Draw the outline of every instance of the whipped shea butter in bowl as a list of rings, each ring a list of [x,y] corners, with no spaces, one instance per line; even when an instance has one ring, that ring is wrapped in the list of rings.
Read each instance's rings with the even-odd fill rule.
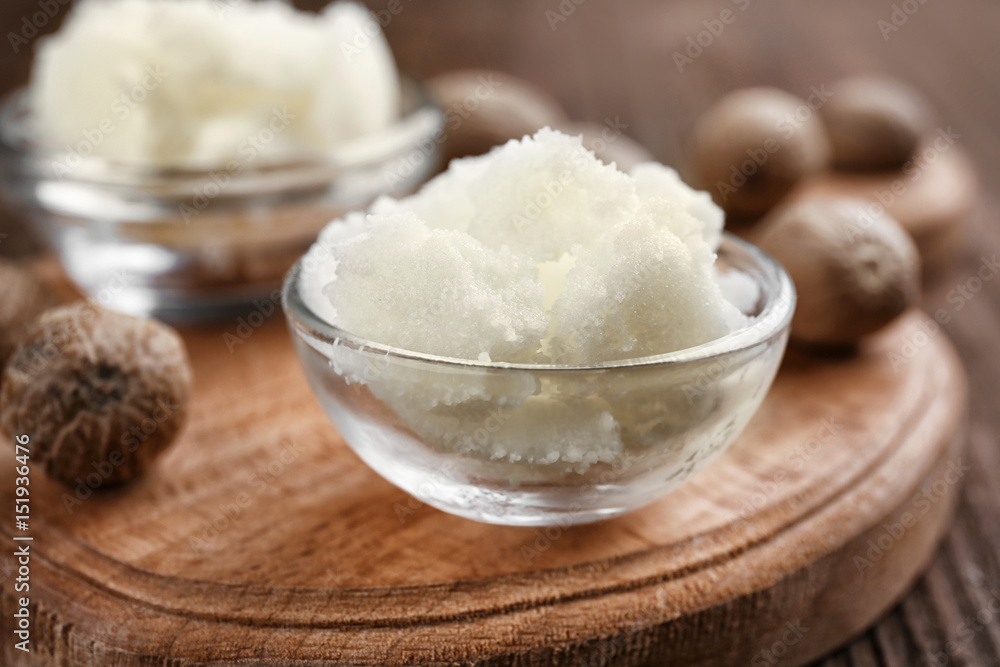
[[[9,205],[27,214],[55,248],[72,280],[111,308],[179,320],[215,318],[256,299],[273,298],[285,272],[330,219],[368,205],[378,194],[412,192],[434,169],[442,116],[415,83],[400,76],[377,22],[362,6],[339,0],[319,14],[302,13],[279,1],[228,3],[205,0],[83,0],[73,8],[60,32],[39,42],[29,86],[6,99],[0,111],[0,175]]]
[[[769,389],[784,350],[795,299],[792,285],[782,268],[754,247],[722,233],[723,215],[707,194],[690,190],[669,167],[646,162],[625,173],[600,161],[575,138],[545,128],[532,137],[512,141],[482,157],[457,160],[410,198],[379,198],[366,213],[356,212],[330,224],[285,280],[284,303],[300,359],[316,396],[344,438],[365,462],[391,482],[436,508],[480,521],[516,525],[582,524],[636,509],[669,492],[725,449],[747,424]]]

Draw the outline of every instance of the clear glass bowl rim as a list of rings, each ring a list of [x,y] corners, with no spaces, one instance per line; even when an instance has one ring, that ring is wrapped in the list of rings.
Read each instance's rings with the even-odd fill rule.
[[[377,343],[349,333],[327,322],[314,313],[303,300],[298,289],[304,258],[298,260],[286,276],[282,290],[282,303],[286,317],[296,332],[315,348],[312,341],[333,345],[344,345],[359,352],[375,353],[394,358],[456,368],[491,370],[507,369],[533,372],[574,371],[603,371],[641,367],[681,366],[741,352],[772,340],[789,326],[794,312],[796,295],[791,279],[779,263],[754,245],[726,232],[719,249],[720,256],[735,251],[746,253],[754,262],[763,277],[764,306],[752,323],[720,338],[696,346],[662,354],[589,364],[573,365],[492,362],[448,357],[417,352]]]
[[[433,141],[444,127],[444,112],[434,104],[427,89],[416,79],[400,73],[400,83],[404,101],[409,101],[409,108],[404,108],[397,123],[379,132],[359,137],[328,151],[290,160],[262,162],[258,165],[244,169],[233,179],[248,181],[281,172],[298,171],[316,178],[321,174],[330,179],[360,167],[377,164],[398,155],[407,148],[416,149],[427,140]],[[226,164],[188,167],[163,167],[135,162],[119,161],[88,156],[81,159],[85,166],[79,173],[59,180],[107,186],[140,186],[160,183],[178,187],[190,183],[200,184],[226,168]],[[73,153],[44,148],[33,142],[29,136],[11,137],[11,126],[20,114],[31,114],[27,104],[27,87],[21,87],[0,98],[0,162],[22,172],[42,174],[52,170],[50,163]],[[414,144],[414,137],[421,138],[420,142]]]

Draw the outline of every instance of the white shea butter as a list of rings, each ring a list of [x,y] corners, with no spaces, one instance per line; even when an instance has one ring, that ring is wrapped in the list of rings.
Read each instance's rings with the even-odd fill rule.
[[[399,79],[392,56],[376,21],[361,5],[336,1],[318,15],[301,12],[278,0],[233,3],[214,0],[83,0],[73,8],[60,32],[39,42],[29,93],[38,142],[51,150],[166,167],[218,167],[229,163],[306,157],[389,126],[399,115]]]
[[[692,191],[669,167],[641,163],[626,174],[600,161],[575,138],[545,128],[532,137],[512,141],[484,156],[458,160],[411,198],[377,200],[367,213],[355,213],[329,224],[302,263],[299,294],[314,313],[353,336],[405,350],[474,361],[585,365],[657,355],[707,343],[748,324],[759,297],[757,282],[739,271],[717,272],[715,264],[724,216],[707,193]],[[649,368],[561,372],[437,365],[401,359],[339,340],[328,344],[331,367],[359,397],[369,393],[391,412],[395,425],[434,449],[462,455],[485,465],[501,467],[512,482],[543,484],[566,475],[606,475],[611,471],[664,469],[672,473],[656,484],[671,484],[702,464],[712,450],[704,442],[724,442],[724,433],[743,424],[751,412],[736,409],[727,421],[724,404],[737,399],[751,405],[727,367]],[[739,371],[743,375],[764,372],[753,364]]]
[[[707,193],[693,191],[669,168],[652,162],[636,166],[629,175],[601,162],[576,138],[545,128],[532,137],[512,141],[484,156],[454,161],[447,170],[410,198],[378,200],[367,213],[331,222],[312,251],[311,263],[321,268],[306,275],[304,297],[311,308],[345,331],[378,343],[429,354],[466,359],[515,362],[589,364],[666,353],[712,341],[744,325],[748,319],[725,295],[721,286],[740,287],[737,303],[747,303],[744,284],[735,279],[721,280],[713,268],[724,217]]]

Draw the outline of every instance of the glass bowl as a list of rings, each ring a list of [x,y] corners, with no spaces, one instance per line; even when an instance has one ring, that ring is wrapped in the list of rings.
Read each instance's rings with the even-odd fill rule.
[[[722,272],[735,269],[745,272],[759,285],[760,295],[750,325],[717,340],[676,352],[629,360],[574,366],[478,362],[416,353],[361,339],[320,319],[300,296],[305,262],[296,263],[285,282],[283,300],[296,350],[310,385],[326,413],[358,457],[384,478],[420,500],[449,513],[484,522],[520,526],[570,525],[612,517],[642,507],[671,491],[721,453],[744,428],[766,395],[783,357],[795,301],[794,288],[782,267],[759,250],[727,233],[719,250],[717,265]]]
[[[436,170],[444,117],[415,82],[404,79],[400,122],[385,131],[344,144],[318,158],[277,164],[254,160],[250,152],[213,170],[156,169],[80,155],[88,149],[84,142],[74,152],[47,152],[32,142],[32,119],[25,92],[19,90],[0,105],[0,186],[11,208],[23,212],[58,254],[70,278],[85,292],[107,307],[138,315],[149,315],[180,322],[231,317],[259,298],[277,300],[282,279],[294,262],[308,249],[324,225],[352,210],[364,209],[379,194],[403,195],[417,188]]]

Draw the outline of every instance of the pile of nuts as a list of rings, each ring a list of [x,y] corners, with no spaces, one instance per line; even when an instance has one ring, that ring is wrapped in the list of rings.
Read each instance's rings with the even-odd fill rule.
[[[882,328],[920,301],[920,259],[914,242],[903,228],[886,214],[872,214],[866,202],[849,198],[817,197],[797,201],[777,209],[763,221],[756,239],[758,246],[782,264],[795,284],[798,298],[791,334],[793,340],[821,347],[849,347]]]
[[[775,88],[750,88],[736,91],[720,99],[699,121],[695,129],[691,161],[692,185],[710,192],[738,229],[785,266],[798,290],[798,307],[792,326],[792,339],[816,347],[849,348],[919,302],[920,293],[920,257],[912,238],[896,220],[863,200],[825,195],[788,197],[805,180],[828,169],[859,174],[882,174],[890,170],[902,170],[913,157],[921,141],[933,131],[932,114],[923,98],[906,84],[886,77],[856,76],[836,83],[817,113],[798,113],[811,107],[803,100]]]
[[[84,301],[48,308],[56,302],[50,289],[27,268],[0,261],[0,314],[2,383],[0,387],[0,430],[8,439],[29,433],[32,461],[43,466],[52,477],[72,486],[98,470],[105,485],[119,484],[142,475],[175,438],[185,421],[191,388],[191,372],[183,342],[174,330],[159,322],[116,313]]]

